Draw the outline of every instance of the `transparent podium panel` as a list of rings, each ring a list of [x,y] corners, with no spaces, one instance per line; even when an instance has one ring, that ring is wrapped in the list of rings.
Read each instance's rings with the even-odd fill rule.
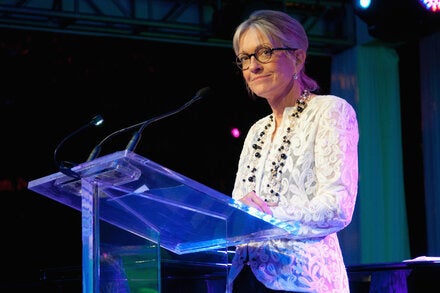
[[[160,268],[161,270],[160,257],[160,248],[158,244],[144,239],[126,231],[105,222],[100,222],[100,231],[99,257],[94,256],[90,257],[83,255],[83,292],[99,292],[103,293],[118,292],[126,293],[131,292],[162,292],[161,287]],[[92,264],[95,259],[99,259],[99,266],[95,269]],[[83,253],[87,253],[86,245],[83,245]],[[88,260],[89,267],[85,268],[86,264],[84,260]],[[99,275],[93,275],[96,271]]]
[[[128,277],[127,272],[148,274],[159,278],[161,262],[166,259],[169,265],[175,258],[180,263],[185,263],[185,255],[191,253],[190,264],[203,267],[203,263],[214,264],[227,274],[228,258],[227,248],[251,240],[260,240],[296,234],[300,227],[295,223],[283,222],[234,200],[230,197],[132,152],[120,151],[76,166],[72,170],[81,175],[81,180],[69,177],[60,172],[31,181],[28,186],[29,189],[82,212],[83,254],[83,279],[83,284],[96,288],[105,275],[104,265],[124,263],[123,267],[131,267],[119,272],[121,277]],[[156,288],[160,291],[161,285],[159,279]],[[164,252],[170,257],[162,259]],[[157,268],[157,272],[153,273],[151,267]]]

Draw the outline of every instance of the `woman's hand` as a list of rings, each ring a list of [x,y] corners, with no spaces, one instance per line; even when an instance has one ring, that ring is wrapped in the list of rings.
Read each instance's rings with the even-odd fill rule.
[[[256,191],[251,191],[242,198],[239,201],[247,205],[255,208],[272,216],[272,212],[269,205],[254,192]]]

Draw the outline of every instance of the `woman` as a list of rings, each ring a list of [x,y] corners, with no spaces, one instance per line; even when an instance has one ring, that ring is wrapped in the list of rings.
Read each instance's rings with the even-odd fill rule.
[[[282,220],[300,223],[299,233],[283,238],[237,245],[228,280],[228,291],[239,292],[332,292],[338,293],[349,292],[348,278],[336,233],[347,226],[351,221],[357,195],[358,173],[357,148],[358,140],[358,128],[355,111],[344,99],[331,95],[317,95],[318,83],[305,74],[305,65],[308,46],[308,38],[301,24],[283,11],[261,10],[251,14],[249,18],[238,26],[233,37],[233,47],[248,90],[252,95],[266,99],[272,110],[271,114],[257,121],[249,130],[240,156],[233,193],[233,198]]]

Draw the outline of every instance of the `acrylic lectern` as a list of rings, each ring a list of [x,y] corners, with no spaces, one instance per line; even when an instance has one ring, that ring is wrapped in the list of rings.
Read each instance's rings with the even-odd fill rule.
[[[234,200],[230,197],[156,163],[133,152],[119,151],[76,166],[72,170],[80,175],[80,179],[67,176],[59,172],[29,182],[28,189],[80,211],[82,222],[82,287],[84,292],[162,292],[161,269],[164,259],[192,265],[215,264],[224,281],[228,272],[228,248],[247,241],[274,238],[297,233],[299,227],[294,223],[283,222]]]

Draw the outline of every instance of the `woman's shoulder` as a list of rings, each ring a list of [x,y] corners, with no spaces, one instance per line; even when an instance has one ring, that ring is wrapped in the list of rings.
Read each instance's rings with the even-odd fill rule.
[[[253,123],[250,127],[248,131],[248,134],[262,131],[265,127],[267,127],[270,122],[271,118],[270,119],[271,114],[269,114],[265,116],[261,118],[260,118]]]
[[[344,104],[349,102],[345,99],[341,97],[335,95],[329,94],[325,95],[317,94],[316,95],[315,94],[311,100],[311,101],[315,101],[317,103],[342,103]]]
[[[252,127],[260,126],[263,125],[267,125],[271,118],[269,117],[273,114],[269,114],[265,116],[260,118],[253,123]]]
[[[349,108],[354,110],[352,105],[345,99],[341,97],[334,95],[329,94],[327,95],[314,95],[310,102],[309,101],[310,106],[318,108],[325,108],[329,109],[333,107],[341,108]]]

